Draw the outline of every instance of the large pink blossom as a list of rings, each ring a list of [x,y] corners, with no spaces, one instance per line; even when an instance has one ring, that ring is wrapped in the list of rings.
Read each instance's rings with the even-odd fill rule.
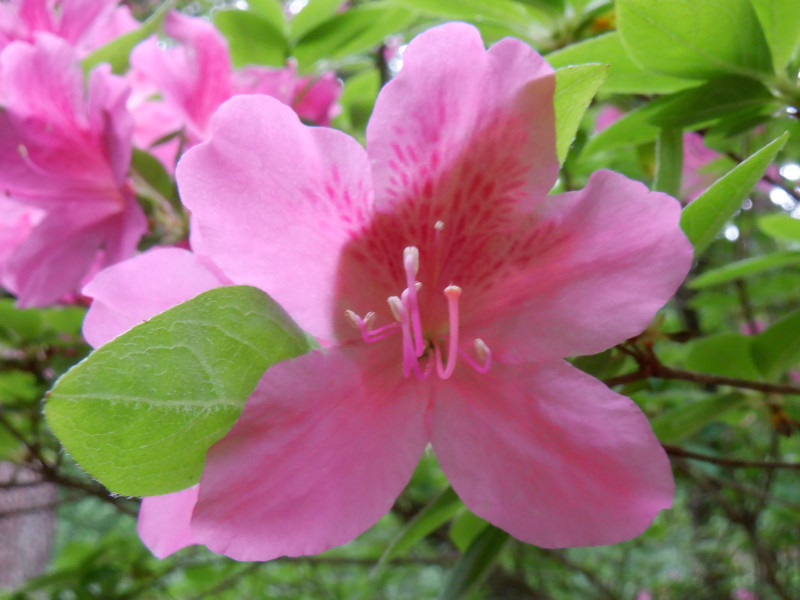
[[[408,44],[401,73],[381,91],[367,130],[367,150],[340,131],[304,126],[289,108],[265,96],[241,96],[226,102],[212,119],[210,140],[191,149],[177,166],[180,193],[191,211],[193,253],[175,250],[147,254],[103,272],[86,291],[95,298],[85,326],[86,335],[99,344],[161,308],[226,281],[257,286],[273,296],[324,348],[275,365],[265,373],[232,430],[209,450],[199,487],[144,500],[139,526],[143,539],[159,557],[194,542],[242,561],[317,553],[353,539],[387,513],[429,443],[457,494],[473,512],[529,543],[547,547],[608,544],[638,536],[661,509],[671,506],[674,486],[667,457],[635,403],[566,363],[562,357],[598,352],[642,331],[679,285],[690,265],[693,250],[679,228],[679,202],[608,170],[595,173],[584,190],[547,196],[557,176],[553,101],[554,73],[539,55],[517,40],[505,39],[486,51],[475,28],[452,23],[427,31]],[[153,295],[171,295],[141,311],[117,286],[130,290],[147,279]]]
[[[33,42],[35,32],[47,32],[62,38],[74,46],[80,57],[88,55],[91,51],[136,28],[139,24],[132,16],[127,6],[119,6],[119,0],[9,0],[0,4],[0,50],[14,40]]]
[[[200,18],[193,18],[174,11],[165,18],[164,30],[178,45],[164,49],[154,36],[139,44],[131,54],[132,71],[129,76],[135,89],[132,105],[137,121],[136,144],[146,148],[166,135],[182,129],[186,142],[191,145],[207,139],[210,117],[224,101],[237,94],[265,94],[270,95],[293,107],[300,116],[315,124],[327,125],[336,112],[341,88],[333,73],[327,73],[319,78],[299,77],[294,64],[282,69],[257,66],[250,66],[233,71],[226,41],[213,25]],[[174,164],[177,143],[157,150],[158,155],[170,154]],[[161,99],[151,99],[157,93]]]
[[[0,189],[13,201],[28,208],[28,216],[5,226],[15,228],[14,247],[8,246],[1,269],[4,287],[18,295],[20,306],[47,305],[70,293],[78,291],[93,268],[114,263],[132,255],[146,226],[145,218],[137,204],[127,176],[130,159],[132,122],[125,105],[129,89],[123,80],[111,74],[106,64],[91,71],[85,91],[84,76],[75,50],[64,41],[50,34],[38,33],[34,44],[14,41],[0,55]]]

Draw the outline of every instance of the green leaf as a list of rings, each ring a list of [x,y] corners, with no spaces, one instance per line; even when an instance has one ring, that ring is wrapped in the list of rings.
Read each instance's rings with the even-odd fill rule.
[[[146,187],[145,191],[149,191],[153,192],[158,196],[168,201],[176,208],[177,198],[177,192],[174,181],[170,176],[161,162],[151,154],[137,148],[133,148],[131,167],[133,177],[140,187]]]
[[[285,32],[287,29],[287,24],[284,15],[284,9],[281,0],[247,0],[248,10],[262,18],[268,22],[278,31]]]
[[[464,597],[491,569],[509,538],[509,534],[493,525],[489,525],[481,532],[451,570],[440,594],[439,600],[456,600]]]
[[[488,522],[474,514],[470,511],[465,509],[458,514],[453,520],[449,530],[449,535],[455,546],[462,552],[466,552],[477,536],[488,526]]]
[[[757,224],[759,229],[769,236],[775,239],[792,242],[800,242],[800,220],[784,214],[772,214],[760,217]]]
[[[277,66],[284,66],[289,53],[288,44],[281,30],[275,27],[273,23],[253,12],[234,9],[216,11],[214,18],[214,23],[225,36],[229,43],[231,59],[234,66],[238,67],[248,64],[253,64]]]
[[[599,62],[609,66],[608,76],[602,88],[603,92],[627,94],[658,94],[675,92],[697,84],[694,81],[651,72],[643,69],[631,60],[622,44],[621,38],[618,32],[612,32],[570,45],[549,54],[545,58],[555,68],[578,64]]]
[[[14,300],[10,298],[1,298],[0,303],[0,340],[6,340],[9,344],[14,345],[34,340],[43,331],[42,311],[36,308],[20,309],[14,306]]]
[[[753,6],[761,25],[771,51],[773,64],[776,73],[780,73],[786,66],[800,47],[800,11],[796,0],[750,0]]]
[[[113,492],[124,495],[158,495],[190,487],[199,480],[207,449],[230,429],[262,374],[271,365],[309,350],[304,334],[275,302],[260,290],[245,285],[213,289],[148,320],[101,347],[59,379],[49,395],[44,414],[61,443],[80,465]]]
[[[742,260],[726,264],[721,267],[707,271],[689,282],[688,287],[692,289],[702,289],[758,274],[770,270],[793,265],[800,264],[800,252],[792,251],[784,251]]]
[[[760,374],[751,357],[751,348],[753,337],[738,333],[730,332],[698,339],[691,342],[686,360],[687,367],[692,370],[714,375],[752,379],[760,379]]]
[[[606,66],[599,64],[588,64],[561,68],[555,71],[556,85],[554,104],[556,119],[557,153],[560,163],[564,162],[574,139],[583,116],[587,108],[605,79],[607,71]]]
[[[302,67],[307,67],[320,60],[335,60],[372,50],[381,45],[387,36],[402,31],[416,19],[414,12],[405,8],[380,3],[360,5],[326,21],[302,37],[298,42],[293,52]]]
[[[773,96],[763,84],[752,78],[735,75],[726,75],[707,82],[701,85],[652,102],[646,111],[650,123],[662,127],[700,128],[717,122],[729,115],[751,115],[770,109],[775,102]]]
[[[651,103],[626,114],[594,136],[587,144],[582,151],[588,155],[632,145],[638,145],[651,142],[657,139],[661,129],[649,122],[650,110]]]
[[[651,420],[653,430],[661,443],[677,443],[689,437],[706,425],[718,419],[731,410],[743,404],[747,398],[742,394],[736,392],[719,396],[715,396],[687,402],[682,405],[667,411]]]
[[[405,554],[411,547],[447,522],[464,506],[451,487],[448,487],[419,512],[390,544],[381,557],[378,566],[397,557]]]
[[[310,0],[297,14],[292,17],[289,25],[291,37],[294,40],[298,39],[316,27],[337,14],[342,4],[342,0]]]
[[[617,0],[616,6],[618,27],[624,44],[631,58],[645,69],[680,77],[705,79],[728,73],[747,75],[772,73],[772,64],[769,49],[757,17],[749,0]]]
[[[113,72],[119,74],[123,73],[128,69],[130,53],[137,44],[158,31],[167,13],[174,7],[176,0],[166,0],[140,27],[135,30],[114,39],[110,42],[94,51],[81,61],[84,72],[88,72],[97,65],[101,63],[110,63]]]
[[[395,0],[396,3],[415,10],[427,15],[453,20],[462,20],[474,22],[492,21],[496,23],[512,26],[518,24],[529,24],[532,19],[548,23],[555,14],[553,9],[542,3],[533,6],[510,0]]]
[[[682,211],[681,226],[694,247],[696,257],[708,246],[727,221],[741,205],[747,195],[760,178],[772,160],[788,139],[788,133],[785,133],[759,150],[718,180],[705,192]]]
[[[683,131],[678,128],[666,128],[661,130],[656,145],[656,174],[652,189],[676,196],[679,194],[681,183],[683,159]]]
[[[794,367],[800,362],[800,309],[785,316],[771,325],[753,339],[752,346],[753,360],[765,377],[773,378],[785,370]]]

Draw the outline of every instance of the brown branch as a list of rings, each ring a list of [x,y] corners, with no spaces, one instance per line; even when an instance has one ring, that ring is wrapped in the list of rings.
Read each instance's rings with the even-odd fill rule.
[[[710,455],[693,452],[677,446],[666,444],[662,444],[668,455],[680,458],[685,458],[702,461],[729,467],[742,468],[780,469],[795,469],[800,470],[800,463],[794,463],[775,461],[757,461],[741,459],[718,457]]]

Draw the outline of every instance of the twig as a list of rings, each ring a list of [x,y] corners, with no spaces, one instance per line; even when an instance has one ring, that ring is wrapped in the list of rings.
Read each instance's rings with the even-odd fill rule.
[[[757,468],[773,470],[776,469],[795,469],[800,470],[800,463],[795,463],[775,461],[755,461],[751,460],[719,457],[698,453],[673,445],[663,444],[665,451],[671,456],[680,458],[684,458],[717,464],[722,466],[738,468]]]

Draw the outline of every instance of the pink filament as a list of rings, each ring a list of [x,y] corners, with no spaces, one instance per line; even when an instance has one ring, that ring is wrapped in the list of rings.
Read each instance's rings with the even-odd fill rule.
[[[459,316],[458,303],[462,290],[457,286],[451,285],[444,289],[444,293],[448,301],[449,327],[449,340],[447,360],[447,366],[443,365],[441,354],[438,344],[434,345],[436,357],[436,363],[437,373],[441,379],[447,379],[452,375],[457,361],[459,337]]]
[[[424,343],[417,295],[416,274],[418,270],[419,262],[419,253],[417,247],[408,247],[404,249],[404,267],[406,275],[406,281],[407,287],[404,291],[401,296],[408,310],[410,318],[410,324],[413,330],[413,337],[415,354],[417,358],[422,356],[424,352]]]

